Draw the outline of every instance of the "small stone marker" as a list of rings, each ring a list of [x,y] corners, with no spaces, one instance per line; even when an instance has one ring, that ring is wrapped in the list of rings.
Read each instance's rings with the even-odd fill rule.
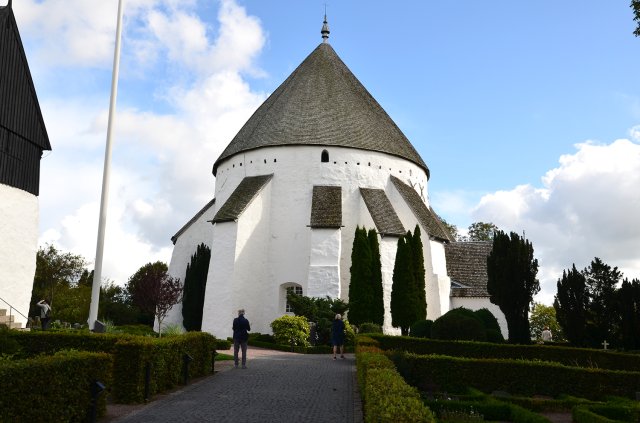
[[[602,344],[604,348],[604,350],[607,350],[607,347],[609,344],[606,340],[602,342]]]

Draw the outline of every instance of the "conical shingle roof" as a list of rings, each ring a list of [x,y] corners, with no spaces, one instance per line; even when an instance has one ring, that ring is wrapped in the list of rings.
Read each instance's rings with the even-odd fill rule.
[[[255,112],[229,144],[213,165],[214,176],[220,162],[240,152],[270,146],[303,145],[337,146],[382,152],[404,158],[423,168],[429,176],[428,168],[413,146],[389,116],[346,66],[328,43],[321,43]]]

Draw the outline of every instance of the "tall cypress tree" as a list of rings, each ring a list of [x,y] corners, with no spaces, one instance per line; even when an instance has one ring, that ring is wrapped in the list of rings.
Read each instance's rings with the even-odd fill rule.
[[[622,285],[618,292],[621,315],[622,315],[620,332],[623,348],[630,350],[640,350],[640,280],[635,279],[630,282],[626,278],[622,283]]]
[[[619,307],[616,287],[622,278],[622,274],[617,267],[612,267],[605,264],[600,258],[595,257],[587,268],[583,270],[589,295],[587,337],[591,346],[598,347],[600,343],[606,340],[616,346],[620,327],[620,323],[621,317]]]
[[[371,268],[372,256],[366,229],[362,228],[356,227],[351,257],[349,296],[349,313],[348,315],[350,323],[357,325],[370,321],[370,313],[372,308],[373,294],[370,286],[371,282]]]
[[[493,248],[487,259],[487,267],[488,279],[487,288],[491,302],[499,306],[506,318],[509,332],[509,341],[513,343],[530,343],[528,312],[534,296],[540,289],[539,282],[536,278],[538,267],[538,261],[534,257],[533,245],[527,240],[512,232],[508,235],[502,231],[494,233]]]
[[[416,318],[412,324],[417,321],[421,321],[426,319],[427,302],[426,301],[425,271],[424,264],[423,245],[421,239],[421,234],[420,227],[416,225],[411,242],[415,280],[416,306]]]
[[[589,301],[587,291],[586,280],[583,274],[577,270],[575,264],[567,271],[563,271],[563,277],[557,281],[557,293],[555,296],[553,305],[556,311],[556,318],[566,337],[573,345],[580,346],[584,345],[586,337],[587,315],[587,309]]]
[[[182,305],[183,325],[187,331],[201,331],[205,292],[211,253],[210,249],[205,244],[201,243],[197,248],[195,254],[191,256],[190,262],[187,266],[185,278]]]
[[[372,260],[371,261],[371,283],[372,301],[370,313],[370,322],[383,326],[384,321],[384,297],[382,280],[381,265],[380,252],[378,239],[378,235],[374,229],[370,229],[368,233],[368,237]]]
[[[400,327],[403,336],[408,335],[409,328],[416,320],[415,270],[413,264],[413,257],[411,245],[411,234],[409,230],[406,236],[399,238],[397,248],[394,266],[391,299],[391,305],[392,325],[395,327]]]

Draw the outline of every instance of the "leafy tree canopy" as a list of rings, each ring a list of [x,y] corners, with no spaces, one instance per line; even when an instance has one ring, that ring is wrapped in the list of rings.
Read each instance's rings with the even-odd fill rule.
[[[469,241],[492,241],[495,233],[500,229],[496,225],[492,223],[482,222],[474,222],[468,227]]]
[[[534,302],[529,318],[531,340],[536,341],[541,340],[542,332],[546,326],[548,327],[552,334],[552,338],[554,342],[562,342],[566,341],[563,331],[556,318],[556,311],[554,307],[543,304],[542,303]]]

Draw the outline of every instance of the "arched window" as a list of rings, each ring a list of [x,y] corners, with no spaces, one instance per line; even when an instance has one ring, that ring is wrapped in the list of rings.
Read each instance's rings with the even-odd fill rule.
[[[282,300],[281,304],[284,304],[284,311],[288,313],[292,313],[293,311],[290,305],[287,300],[287,293],[292,292],[298,295],[303,295],[303,290],[301,286],[297,283],[289,282],[281,285],[282,289],[281,290]]]
[[[329,154],[327,150],[323,150],[321,154],[321,162],[329,162]]]

